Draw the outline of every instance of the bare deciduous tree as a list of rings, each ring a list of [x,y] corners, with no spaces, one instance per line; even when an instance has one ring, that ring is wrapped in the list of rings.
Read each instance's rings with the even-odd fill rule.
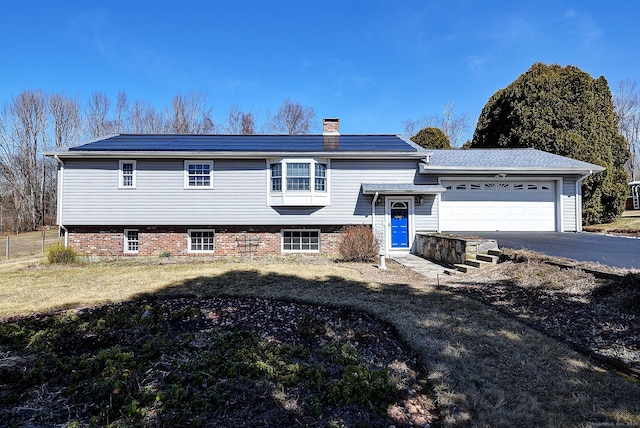
[[[202,128],[202,121],[199,119],[208,113],[204,110],[205,106],[206,96],[198,92],[192,92],[186,95],[178,94],[173,97],[172,102],[168,110],[166,128],[169,133],[181,134],[196,133]]]
[[[299,102],[293,102],[287,97],[283,102],[276,115],[268,120],[267,127],[271,132],[292,135],[308,134],[313,127],[313,122],[315,118],[315,112],[313,107],[302,106]]]
[[[229,114],[227,123],[223,131],[227,134],[246,135],[255,134],[255,127],[253,115],[250,113],[245,114],[239,110],[238,106],[233,106]]]
[[[451,147],[459,147],[463,135],[469,128],[470,117],[468,113],[464,114],[457,114],[455,103],[448,100],[443,109],[442,113],[429,116],[424,116],[419,120],[406,120],[403,124],[405,130],[405,134],[408,138],[415,136],[420,129],[427,128],[437,128],[443,131],[451,143]]]
[[[623,80],[618,83],[616,91],[613,96],[614,106],[618,122],[618,126],[620,133],[626,138],[630,153],[630,157],[625,166],[629,175],[630,181],[636,181],[640,179],[640,91],[636,81],[630,80]]]
[[[77,143],[81,129],[80,103],[75,99],[66,97],[61,94],[54,94],[49,97],[49,107],[52,118],[53,131],[54,137],[54,147],[59,148],[66,147],[71,145]]]
[[[7,192],[14,216],[13,226],[15,231],[32,230],[38,225],[44,223],[45,213],[45,204],[44,193],[46,172],[44,159],[42,155],[47,146],[47,99],[41,91],[25,91],[12,100],[10,104],[4,106],[0,120],[0,172],[4,182],[9,188]]]
[[[125,92],[122,91],[117,94],[116,105],[115,117],[113,121],[112,120],[111,131],[113,133],[121,133],[128,132],[129,127],[128,120],[128,111],[129,107],[128,102],[128,98]]]
[[[163,132],[165,128],[165,122],[163,114],[148,103],[136,100],[130,108],[127,121],[130,132],[137,133],[158,134]]]
[[[244,135],[250,135],[255,134],[255,121],[252,113],[246,113],[248,114],[243,114],[241,124],[241,133]]]
[[[91,138],[95,139],[107,135],[111,132],[108,117],[109,109],[111,104],[109,98],[102,92],[99,91],[92,94],[89,99],[86,108],[85,119],[88,133]]]

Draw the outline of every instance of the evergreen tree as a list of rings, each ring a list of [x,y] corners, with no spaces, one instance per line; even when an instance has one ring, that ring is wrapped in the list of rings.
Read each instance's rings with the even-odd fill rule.
[[[418,132],[415,136],[411,137],[411,140],[415,143],[425,148],[442,149],[450,149],[451,147],[450,141],[441,129],[433,127],[425,127]]]
[[[605,167],[606,171],[592,176],[583,181],[583,223],[590,224],[612,221],[622,213],[627,193],[627,175],[623,167],[629,156],[629,151],[625,140],[618,129],[609,85],[604,77],[595,78],[573,66],[548,65],[537,63],[507,87],[496,92],[489,100],[481,112],[470,148],[507,147],[530,147],[592,163]]]

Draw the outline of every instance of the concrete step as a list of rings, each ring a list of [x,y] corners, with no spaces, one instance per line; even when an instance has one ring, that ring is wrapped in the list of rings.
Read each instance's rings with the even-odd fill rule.
[[[476,268],[481,268],[487,266],[491,264],[490,262],[483,261],[475,259],[467,259],[465,262],[465,264],[469,265]]]
[[[502,254],[501,250],[497,249],[491,249],[487,251],[487,254],[493,256],[500,257]]]
[[[470,272],[477,269],[477,268],[467,264],[454,264],[454,266],[459,272],[466,273]]]
[[[497,264],[499,257],[494,255],[484,254],[477,254],[475,259],[493,264]]]

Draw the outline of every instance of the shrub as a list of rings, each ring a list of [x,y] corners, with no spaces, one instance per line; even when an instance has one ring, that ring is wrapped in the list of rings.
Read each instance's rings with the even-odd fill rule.
[[[365,262],[370,262],[375,261],[378,255],[379,247],[379,242],[373,233],[371,227],[364,225],[351,225],[344,228],[339,246],[339,250],[342,260],[346,261]]]
[[[49,263],[56,264],[63,264],[76,263],[78,260],[78,254],[74,249],[70,247],[66,247],[62,244],[57,244],[48,248],[47,255],[47,259]]]

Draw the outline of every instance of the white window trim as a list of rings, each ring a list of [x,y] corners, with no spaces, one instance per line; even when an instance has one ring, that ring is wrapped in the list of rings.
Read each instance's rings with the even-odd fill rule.
[[[281,253],[320,253],[322,243],[321,238],[322,234],[320,229],[281,229]],[[284,250],[284,232],[318,232],[318,250]]]
[[[211,160],[184,160],[184,189],[193,190],[204,190],[213,188],[213,180],[214,162]],[[188,167],[192,164],[204,164],[209,165],[210,169],[209,176],[209,186],[189,186],[189,178]]]
[[[266,185],[267,195],[268,206],[330,206],[331,180],[331,165],[329,159],[321,158],[288,158],[267,159],[267,181]],[[309,190],[287,190],[287,163],[308,163],[311,165],[310,170],[310,186]],[[271,166],[274,164],[281,164],[281,185],[282,189],[279,191],[273,191],[271,187]],[[315,190],[316,169],[316,164],[322,164],[326,166],[325,175],[325,191],[320,191]]]
[[[187,229],[187,247],[188,253],[197,254],[211,254],[215,253],[215,229]],[[191,236],[192,232],[209,232],[213,233],[213,250],[192,250],[192,238]]]
[[[140,245],[140,237],[139,230],[137,229],[124,229],[123,236],[124,234],[124,249],[123,249],[125,254],[138,254]],[[134,231],[138,233],[138,250],[129,250],[128,247],[129,242],[128,237],[128,233]]]
[[[118,181],[118,189],[135,189],[137,184],[136,182],[137,176],[137,160],[119,160]],[[133,164],[132,185],[130,186],[125,186],[124,183],[123,164],[129,164]]]

